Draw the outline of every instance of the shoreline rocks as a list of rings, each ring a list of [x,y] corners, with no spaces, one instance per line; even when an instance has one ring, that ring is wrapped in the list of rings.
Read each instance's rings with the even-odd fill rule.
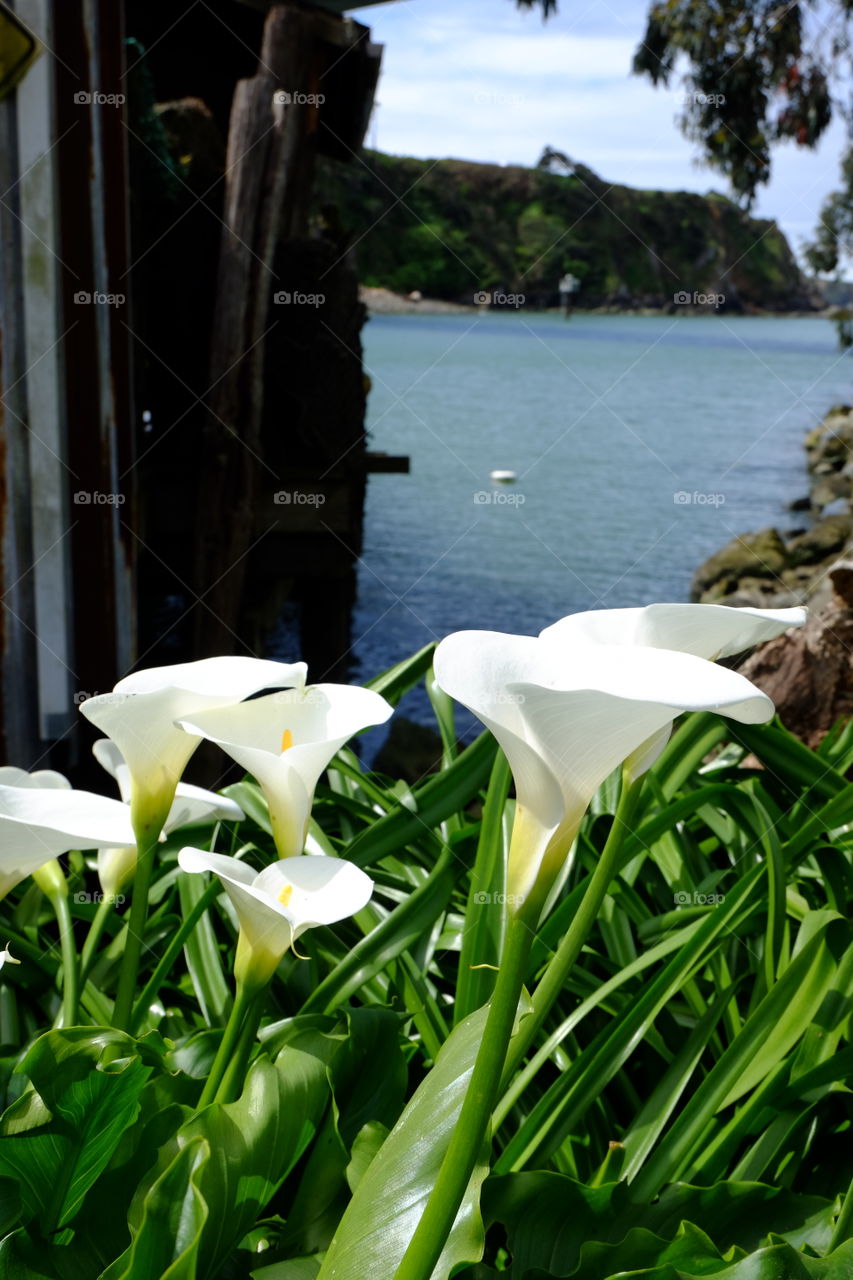
[[[804,526],[781,533],[776,527],[739,535],[700,565],[693,578],[690,598],[696,602],[768,608],[806,604],[820,610],[833,600],[829,572],[838,560],[853,557],[853,406],[837,405],[807,434],[804,444],[810,481],[809,495],[791,503],[791,510],[805,516]]]
[[[742,607],[779,608],[807,604],[810,613],[805,625],[759,647],[737,668],[772,698],[783,725],[814,748],[835,724],[853,714],[853,406],[835,405],[805,439],[810,488],[808,496],[791,504],[791,510],[806,513],[809,527],[784,534],[773,528],[737,537],[698,567],[690,593],[693,600]]]

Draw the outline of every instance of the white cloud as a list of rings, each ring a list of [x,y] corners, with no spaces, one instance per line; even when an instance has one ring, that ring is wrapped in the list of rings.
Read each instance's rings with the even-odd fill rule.
[[[518,11],[510,0],[405,0],[356,12],[385,46],[376,117],[368,141],[389,153],[533,165],[546,144],[553,145],[614,183],[650,188],[693,190],[726,189],[725,177],[696,162],[696,147],[682,136],[675,121],[682,107],[680,86],[655,89],[647,79],[631,76],[632,55],[645,30],[646,0],[565,0],[557,17],[543,25],[539,13]],[[815,227],[821,202],[838,183],[838,159],[844,143],[844,125],[839,120],[815,153],[788,146],[775,151],[771,185],[759,192],[756,215],[777,219],[796,247]]]

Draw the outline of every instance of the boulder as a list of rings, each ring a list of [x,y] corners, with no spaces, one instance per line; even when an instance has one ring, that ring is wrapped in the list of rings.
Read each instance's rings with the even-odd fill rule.
[[[833,594],[825,607],[810,617],[804,627],[795,629],[763,645],[745,660],[738,669],[773,699],[783,725],[814,748],[835,724],[853,714],[853,561],[837,561],[828,572]]]
[[[853,476],[849,475],[846,466],[843,470],[822,476],[813,484],[811,497],[811,501],[816,510],[821,510],[841,500],[848,501],[853,493]]]
[[[789,562],[792,567],[818,564],[844,548],[853,533],[853,518],[848,514],[835,514],[819,520],[811,529],[795,538],[789,544],[787,550]]]
[[[853,452],[853,409],[845,405],[839,405],[831,409],[820,423],[807,434],[805,441],[809,468],[818,474],[825,473],[827,466],[831,469],[843,466]]]
[[[694,601],[714,602],[732,594],[742,579],[771,579],[777,589],[781,586],[780,575],[789,565],[787,550],[779,531],[774,528],[767,528],[757,533],[739,535],[708,559],[695,573],[691,589],[691,597]]]

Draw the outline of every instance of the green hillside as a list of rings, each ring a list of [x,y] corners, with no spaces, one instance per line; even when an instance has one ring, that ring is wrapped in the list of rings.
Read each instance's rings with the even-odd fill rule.
[[[751,218],[724,196],[638,190],[607,183],[579,164],[569,177],[543,170],[451,160],[430,161],[366,152],[363,163],[324,164],[317,179],[324,215],[353,246],[361,282],[470,304],[479,289],[524,294],[527,306],[557,305],[559,279],[567,271],[582,280],[579,306],[671,307],[676,293],[724,295],[720,310],[810,310],[816,303],[783,235],[773,223]]]

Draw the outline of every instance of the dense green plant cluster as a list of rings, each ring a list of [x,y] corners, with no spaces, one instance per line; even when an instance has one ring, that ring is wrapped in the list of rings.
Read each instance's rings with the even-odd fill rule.
[[[317,847],[366,869],[377,885],[373,901],[351,920],[305,934],[279,966],[240,1096],[195,1110],[229,1014],[236,921],[220,885],[179,874],[176,851],[190,840],[264,866],[276,857],[267,803],[251,779],[226,789],[247,818],[169,836],[157,859],[131,1035],[109,1028],[110,1005],[128,922],[116,911],[105,922],[108,940],[81,989],[81,1025],[44,1031],[58,1016],[60,966],[44,897],[29,881],[3,903],[4,938],[21,965],[4,968],[0,998],[5,1102],[0,1149],[0,1274],[12,1280],[227,1280],[250,1275],[258,1280],[391,1280],[395,1240],[408,1238],[436,1174],[478,1051],[507,923],[505,857],[514,804],[507,764],[488,733],[460,749],[451,701],[429,684],[445,749],[441,770],[414,788],[365,771],[351,749],[339,752],[317,794],[310,830]],[[634,796],[631,824],[619,837],[615,879],[557,1003],[540,1019],[536,1002],[623,812],[618,773],[603,785],[583,821],[573,864],[537,934],[492,1130],[435,1276],[602,1279],[627,1273],[658,1280],[715,1275],[731,1280],[841,1280],[853,1271],[851,1204],[851,877],[853,726],[835,732],[813,753],[778,726],[743,727],[702,714],[686,717]],[[97,911],[82,892],[93,880],[81,855],[70,855],[68,874],[76,929],[83,933]],[[373,683],[392,704],[429,670],[426,650]]]

